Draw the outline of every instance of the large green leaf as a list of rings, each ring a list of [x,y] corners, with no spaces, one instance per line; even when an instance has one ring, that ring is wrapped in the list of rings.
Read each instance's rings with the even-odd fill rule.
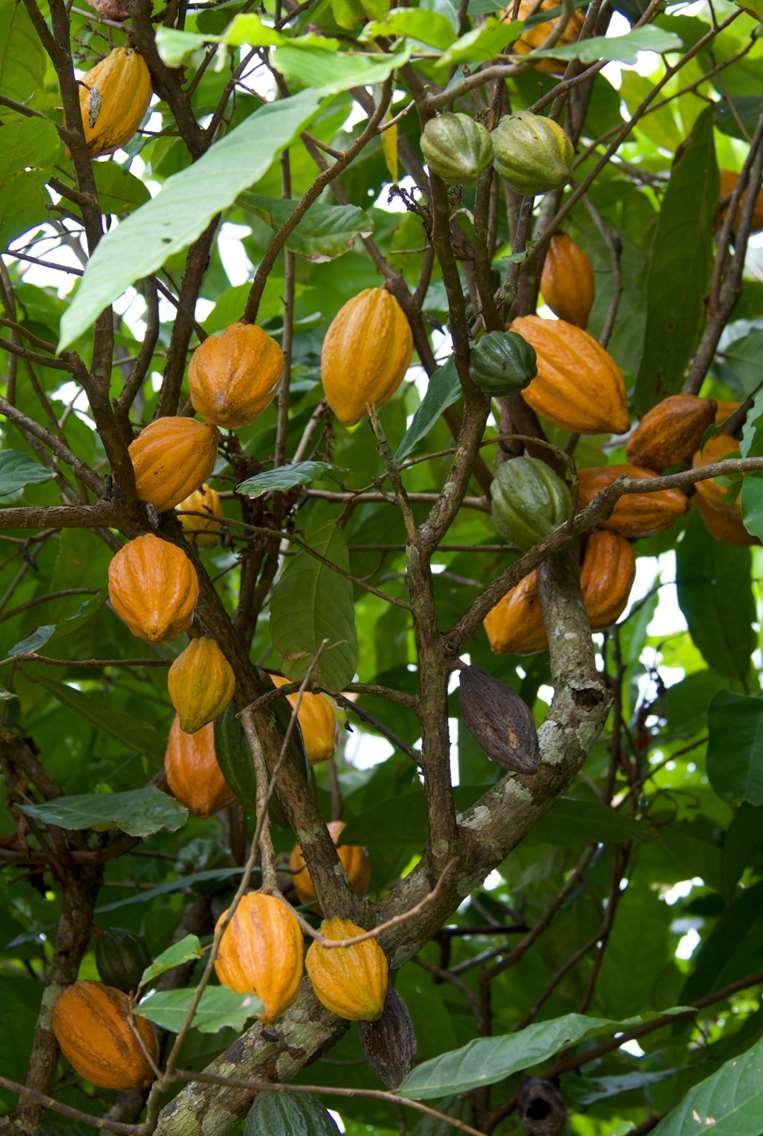
[[[593,62],[604,59],[631,64],[636,63],[639,53],[643,51],[650,51],[661,53],[680,50],[683,46],[679,36],[649,24],[619,36],[605,37],[594,37],[577,43],[536,52],[537,56],[564,59],[579,59],[583,62]]]
[[[660,399],[680,390],[686,365],[696,345],[705,317],[705,300],[713,254],[713,222],[719,194],[719,180],[714,148],[712,110],[708,107],[699,117],[684,147],[679,150],[663,200],[652,246],[647,279],[647,315],[643,352],[635,389],[636,410],[641,414]]]
[[[292,251],[314,261],[321,261],[338,257],[348,251],[358,237],[370,235],[373,231],[373,221],[366,211],[352,205],[338,205],[315,204],[305,215],[287,239],[286,246]],[[247,193],[242,196],[242,204],[260,216],[275,230],[279,230],[291,215],[298,202],[294,199],[269,198],[260,195]]]
[[[8,650],[8,658],[32,654],[39,651],[41,647],[51,641],[64,638],[77,630],[92,618],[103,605],[105,597],[104,593],[100,592],[81,603],[74,614],[56,624],[43,625]]]
[[[330,463],[319,461],[304,461],[262,472],[247,479],[236,487],[237,492],[255,498],[271,493],[286,492],[298,486],[307,485],[339,472],[338,468]]]
[[[224,1028],[231,1028],[241,1032],[248,1018],[262,1010],[262,1002],[253,994],[237,994],[223,986],[210,986],[204,990],[193,1019],[193,1026],[202,1033],[215,1033]],[[163,1029],[176,1033],[181,1029],[192,1004],[196,990],[184,988],[174,990],[149,992],[135,1009],[135,1013],[150,1020]]]
[[[46,59],[45,52],[24,5],[20,0],[5,0],[0,6],[0,89],[4,95],[18,102],[27,102],[43,87]]]
[[[61,683],[35,675],[34,681],[48,691],[60,702],[67,705],[97,728],[109,734],[137,753],[151,757],[158,761],[162,760],[167,740],[152,726],[127,713],[118,710],[94,696]]]
[[[261,1092],[257,1096],[245,1122],[244,1136],[339,1136],[339,1130],[335,1122],[317,1098],[307,1094],[302,1095],[272,1092]]]
[[[357,660],[357,643],[354,615],[352,582],[345,575],[349,570],[349,555],[344,531],[338,526],[335,510],[313,510],[305,534],[306,543],[325,560],[332,562],[340,571],[335,571],[306,551],[299,549],[289,561],[272,594],[270,628],[273,646],[282,658],[286,674],[295,681],[304,677],[322,643],[327,641],[311,674],[317,683],[333,693],[339,691],[353,679]]]
[[[53,471],[30,459],[26,454],[11,450],[2,450],[0,454],[0,505],[7,504],[19,498],[24,488],[29,484],[45,482],[53,478]]]
[[[27,814],[46,824],[51,824],[69,830],[78,830],[86,828],[117,828],[132,836],[143,837],[162,830],[175,831],[185,824],[189,811],[151,784],[141,789],[115,793],[100,793],[59,797],[41,804],[19,806]]]
[[[707,769],[710,782],[720,797],[736,803],[745,801],[753,805],[763,805],[763,702],[760,698],[743,696],[722,690],[714,696],[708,710],[709,738],[707,753]]]
[[[462,396],[462,388],[452,355],[447,361],[432,374],[425,394],[395,454],[396,461],[401,461],[412,453],[418,445],[440,419],[443,411],[456,402]]]
[[[746,1052],[731,1058],[709,1077],[690,1089],[680,1104],[653,1129],[653,1136],[699,1136],[709,1133],[713,1136],[759,1136],[763,1129],[763,1039]]]
[[[384,82],[392,72],[405,65],[411,54],[410,46],[394,54],[383,55],[375,54],[328,52],[321,47],[302,47],[288,43],[276,48],[273,54],[274,65],[291,83],[298,87],[316,89],[324,95],[339,93],[360,85],[373,85]]]
[[[447,49],[457,37],[450,20],[443,13],[423,8],[399,8],[392,9],[382,20],[371,23],[365,29],[365,37],[372,38],[383,36],[393,36],[408,37],[441,50]]]

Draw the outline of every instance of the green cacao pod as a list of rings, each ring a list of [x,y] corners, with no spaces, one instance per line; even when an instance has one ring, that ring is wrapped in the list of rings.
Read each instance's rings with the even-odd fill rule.
[[[95,960],[98,973],[103,982],[126,993],[133,993],[138,989],[143,972],[151,961],[151,955],[143,938],[123,928],[109,928],[101,932],[97,932],[94,945]]]
[[[482,171],[488,167],[493,159],[493,147],[490,135],[486,128],[464,113],[445,113],[427,122],[420,141],[422,152],[431,171],[448,183],[457,183],[476,180]]]
[[[476,385],[489,396],[503,396],[519,391],[529,384],[536,374],[536,354],[534,348],[516,332],[492,331],[482,336],[471,350],[470,370],[471,376]]]
[[[504,116],[492,132],[495,168],[515,190],[526,195],[535,195],[560,187],[569,179],[574,155],[573,144],[563,128],[552,119],[525,111]]]
[[[498,467],[490,489],[492,502],[491,509],[493,520],[500,534],[511,544],[524,551],[542,540],[554,529],[569,519],[574,512],[572,496],[567,485],[544,461],[532,457],[522,456],[504,462]]]

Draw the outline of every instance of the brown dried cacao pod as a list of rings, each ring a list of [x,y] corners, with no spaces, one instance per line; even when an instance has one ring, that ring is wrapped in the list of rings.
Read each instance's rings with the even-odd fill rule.
[[[516,692],[502,682],[472,666],[466,666],[459,671],[459,704],[464,724],[489,758],[504,768],[527,773],[536,771],[540,758],[537,730],[530,710]]]
[[[359,1031],[362,1048],[368,1063],[388,1089],[396,1089],[416,1063],[417,1043],[415,1029],[405,1002],[395,989],[390,987],[387,994],[382,1015],[376,1022],[360,1022]]]
[[[375,939],[368,939],[347,947],[327,948],[314,940],[307,952],[305,963],[316,997],[328,1009],[340,1017],[352,1021],[376,1021],[383,1012],[388,986],[388,962],[384,952]],[[319,932],[325,939],[336,940],[350,939],[364,933],[364,929],[350,921],[338,918],[329,918],[320,923]]]
[[[129,18],[129,11],[117,0],[87,0],[90,6],[101,15],[108,19],[121,21]]]
[[[213,724],[209,723],[192,734],[181,729],[179,718],[175,715],[170,731],[164,758],[164,768],[170,790],[175,798],[195,815],[204,818],[208,817],[233,801],[234,796],[221,771],[216,756]]]
[[[340,863],[344,869],[350,887],[357,895],[363,895],[367,891],[371,872],[370,860],[366,849],[361,846],[351,845],[341,845],[336,849]],[[295,845],[289,857],[289,869],[292,874],[292,882],[302,903],[310,903],[316,899],[316,894],[310,873],[305,863],[300,845]],[[336,844],[346,826],[344,821],[330,821],[327,826],[332,841]]]
[[[297,716],[306,755],[311,765],[330,759],[334,753],[336,741],[336,716],[331,702],[323,695],[304,691],[302,695]],[[290,682],[288,678],[275,674],[269,674],[274,686],[278,688]],[[287,700],[292,707],[297,706],[298,694],[287,695]]]
[[[628,459],[631,463],[660,473],[669,466],[683,466],[689,461],[700,443],[704,433],[714,421],[717,405],[714,400],[701,398],[690,394],[678,394],[664,399],[645,414],[629,439],[626,450]]]
[[[281,381],[284,365],[284,356],[279,344],[256,325],[236,323],[218,334],[210,336],[194,351],[189,365],[188,376],[191,398],[194,408],[207,423],[230,429],[239,428],[253,422],[269,405]]]
[[[151,642],[160,642],[175,639],[190,625],[199,590],[198,579],[193,565],[182,549],[149,533],[129,541],[116,553],[109,564],[108,577],[109,598],[114,611],[126,624],[133,635]]]
[[[203,636],[192,640],[181,654],[176,658],[169,669],[167,684],[171,702],[179,718],[181,728],[188,733],[194,733],[219,716],[231,701],[235,692],[236,682],[234,671],[215,640],[209,637]]]
[[[117,47],[92,68],[78,81],[80,109],[85,140],[91,157],[110,153],[129,142],[137,130],[148,108],[151,96],[151,81],[149,69],[142,56],[130,47]]]
[[[126,994],[115,988],[91,981],[79,981],[65,988],[53,1007],[51,1028],[64,1056],[81,1076],[98,1087],[119,1090],[143,1088],[154,1080],[153,1070],[130,1024],[131,1001]],[[158,1046],[153,1028],[145,1018],[135,1015],[131,1022],[154,1062],[158,1060]]]
[[[632,545],[622,536],[614,531],[598,530],[591,533],[587,541],[580,574],[581,594],[592,630],[599,630],[615,623],[626,606],[635,577],[636,565]]]
[[[739,499],[729,492],[729,488],[713,478],[695,483],[695,496],[693,500],[707,530],[716,540],[737,545],[752,545],[758,543],[757,539],[747,531],[743,524]],[[717,434],[708,440],[703,449],[695,454],[692,463],[694,468],[739,456],[740,444],[738,440],[726,434]]]
[[[172,508],[200,486],[210,475],[214,467],[217,451],[218,433],[214,428],[190,418],[175,416],[155,418],[128,447],[134,470],[137,495],[140,500],[151,503],[159,512]]]
[[[531,654],[544,650],[547,645],[541,601],[538,586],[537,570],[532,570],[492,608],[483,621],[483,625],[491,650],[495,654]]]
[[[185,537],[196,547],[214,547],[218,542],[223,530],[217,519],[224,517],[219,494],[205,483],[175,506]],[[201,514],[199,515],[182,515],[184,514]]]
[[[619,533],[623,536],[632,539],[651,535],[669,527],[685,513],[688,507],[688,500],[685,494],[676,488],[648,493],[626,494],[620,497],[609,517],[600,522],[601,526]],[[651,479],[656,476],[652,471],[628,464],[587,468],[579,471],[578,507],[583,508],[599,493],[619,477]]]
[[[236,993],[255,993],[263,1004],[264,1010],[259,1016],[263,1022],[272,1022],[290,1006],[296,997],[303,972],[303,941],[302,932],[293,911],[284,900],[261,892],[254,892],[243,896],[222,936],[215,964],[215,971],[221,983]],[[219,927],[227,914],[226,910],[218,919]]]
[[[595,296],[595,285],[592,265],[586,253],[566,234],[560,232],[552,236],[544,262],[541,280],[541,293],[546,304],[559,318],[582,329],[586,328]]]

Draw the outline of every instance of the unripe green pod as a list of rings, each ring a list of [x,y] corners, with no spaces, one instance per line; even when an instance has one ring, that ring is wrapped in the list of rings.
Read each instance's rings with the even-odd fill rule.
[[[550,118],[525,111],[503,117],[492,132],[495,169],[519,192],[526,195],[540,194],[562,186],[570,177],[574,155],[573,144],[563,128]]]
[[[482,336],[471,350],[470,363],[470,374],[475,384],[489,396],[503,396],[522,390],[536,375],[536,354],[534,348],[516,332],[493,331]]]
[[[151,961],[151,955],[143,938],[125,929],[114,927],[96,933],[94,945],[95,960],[99,976],[106,985],[116,988],[126,993],[134,993],[138,988],[143,973]]]
[[[428,121],[420,140],[422,152],[431,171],[448,183],[457,183],[476,180],[482,171],[488,167],[493,159],[493,147],[490,135],[486,128],[464,113],[445,113]]]
[[[503,462],[497,469],[490,491],[492,501],[491,513],[497,529],[507,542],[524,551],[542,540],[552,531],[571,517],[574,511],[572,495],[566,483],[541,459],[522,456]]]

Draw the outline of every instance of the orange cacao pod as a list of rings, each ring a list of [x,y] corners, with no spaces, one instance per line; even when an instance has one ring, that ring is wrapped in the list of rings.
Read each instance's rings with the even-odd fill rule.
[[[540,47],[549,36],[559,19],[536,23],[523,31],[519,39],[515,41],[511,50],[517,53],[526,54]],[[558,8],[557,0],[544,0],[538,5],[536,0],[521,0],[515,18],[514,13],[514,3],[510,3],[500,18],[505,22],[510,22],[514,19],[524,20],[538,12]],[[557,47],[577,41],[583,23],[583,13],[574,8],[556,45]],[[541,58],[534,66],[535,69],[550,74],[561,75],[566,71],[567,61]]]
[[[688,507],[688,500],[685,494],[676,488],[648,493],[634,493],[621,496],[607,519],[600,522],[601,526],[630,539],[651,535],[669,527],[685,513]],[[653,472],[633,465],[623,464],[606,467],[587,468],[579,471],[579,486],[578,507],[582,508],[620,476],[648,479],[656,477]]]
[[[544,262],[541,280],[541,293],[546,304],[559,318],[582,329],[586,327],[595,296],[595,285],[592,265],[586,253],[567,235],[560,232],[552,236]]]
[[[264,1023],[272,1022],[289,1007],[296,997],[303,972],[303,939],[299,924],[292,910],[286,902],[274,896],[254,891],[241,898],[221,939],[215,965],[215,971],[221,983],[236,993],[254,993],[263,1004],[264,1010],[259,1016]],[[228,914],[226,910],[218,920],[218,927]]]
[[[343,948],[326,948],[317,941],[312,942],[306,955],[306,968],[316,996],[325,1007],[340,1017],[353,1021],[374,1021],[381,1017],[384,1007],[388,983],[388,962],[383,950],[375,939],[368,940]],[[348,939],[364,933],[364,929],[347,920],[330,917],[322,922],[318,930],[325,939],[334,940]]]
[[[734,190],[739,179],[739,173],[723,169],[719,171],[720,183],[719,196],[721,200],[728,197]],[[751,232],[757,232],[763,230],[763,189],[757,193],[751,224]],[[731,230],[735,233],[741,223],[745,199],[749,190],[749,185],[737,207]],[[727,211],[728,206],[719,209],[718,223],[719,227]]]
[[[195,815],[204,818],[208,817],[233,801],[234,797],[217,762],[214,737],[214,726],[210,723],[192,733],[183,730],[176,714],[170,730],[164,758],[164,768],[170,790],[175,798]]]
[[[369,884],[371,871],[369,857],[364,847],[353,845],[340,845],[337,849],[337,854],[351,888],[358,895],[365,894]],[[304,860],[300,845],[295,845],[290,855],[289,866],[293,883],[301,902],[308,903],[316,900],[316,894],[310,874]],[[330,821],[327,826],[332,841],[336,844],[345,826],[343,821]]]
[[[214,638],[200,637],[192,640],[170,667],[168,675],[168,688],[171,701],[178,715],[181,728],[188,733],[194,733],[204,725],[211,722],[223,712],[232,698],[235,691],[236,682],[233,670]]]
[[[339,421],[346,427],[356,423],[367,413],[368,405],[380,409],[397,390],[411,361],[413,349],[411,330],[404,312],[395,298],[383,288],[371,288],[364,290],[344,304],[331,323],[324,339],[321,357],[321,378],[327,401]]]
[[[689,394],[678,394],[664,399],[646,413],[627,442],[627,457],[632,464],[659,472],[670,466],[683,466],[688,462],[697,448],[705,431],[715,421],[716,401]]]
[[[633,549],[630,543],[615,531],[592,531],[587,541],[582,563],[580,577],[581,594],[592,630],[598,630],[609,626],[616,622],[626,606],[634,580],[636,567]]]
[[[153,1081],[154,1073],[130,1024],[129,1015],[131,1003],[127,995],[115,988],[91,981],[79,981],[64,989],[54,1006],[52,1014],[52,1031],[66,1059],[83,1078],[101,1088],[124,1090],[145,1087]],[[145,1018],[135,1015],[131,1021],[153,1062],[158,1061],[158,1046],[153,1028]]]
[[[190,494],[176,506],[176,510],[180,515],[179,519],[185,536],[195,547],[211,547],[217,544],[223,528],[216,520],[223,517],[223,513],[219,494],[207,485],[203,483],[199,488]],[[203,514],[191,516],[183,513]]]
[[[741,403],[738,401],[718,401],[715,416],[715,423],[720,425],[733,413],[740,407]]]
[[[79,102],[85,139],[89,152],[93,157],[110,153],[127,143],[136,132],[148,108],[151,96],[151,82],[149,70],[142,56],[129,47],[118,47],[86,73],[79,81]]]
[[[168,641],[177,638],[190,625],[199,590],[195,568],[182,549],[149,533],[131,540],[120,549],[111,560],[108,572],[108,590],[112,608],[136,637],[152,642]]]
[[[230,429],[242,427],[252,422],[271,402],[283,375],[284,355],[277,342],[256,325],[235,323],[220,333],[208,337],[195,350],[190,361],[188,375],[191,398],[195,410],[209,423]]]
[[[749,545],[758,543],[756,538],[746,530],[743,524],[739,499],[729,492],[729,488],[713,478],[694,483],[695,493],[694,502],[707,530],[714,539],[738,545]],[[726,434],[717,434],[708,440],[702,450],[695,454],[692,463],[694,468],[739,456],[740,445],[738,440]]]
[[[215,429],[193,419],[177,416],[170,416],[154,419],[128,447],[134,470],[137,494],[139,500],[151,503],[159,512],[172,508],[194,491],[212,472],[216,458],[218,437]]]
[[[516,318],[511,325],[536,351],[537,375],[522,392],[522,397],[537,413],[568,430],[588,434],[625,432],[629,426],[625,387],[621,371],[607,351],[587,332],[563,320],[546,320],[534,315]]]
[[[527,575],[496,604],[482,621],[491,650],[496,654],[530,654],[544,650],[547,644],[538,582],[537,571],[533,570]]]
[[[310,763],[314,764],[330,759],[334,754],[336,735],[336,717],[332,704],[324,695],[307,692],[303,692],[297,717],[301,732],[306,755]],[[270,677],[275,687],[279,688],[292,681],[283,676],[271,673]],[[297,704],[298,694],[286,695],[288,703],[293,707]]]

